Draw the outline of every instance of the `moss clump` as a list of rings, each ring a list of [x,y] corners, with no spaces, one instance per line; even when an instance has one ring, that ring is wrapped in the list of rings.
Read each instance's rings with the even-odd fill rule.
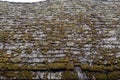
[[[48,65],[50,69],[68,69],[66,70],[74,69],[74,64],[69,61],[73,60],[69,57],[63,57],[65,58],[60,58],[56,60],[52,63],[49,63]]]
[[[81,66],[84,71],[86,72],[87,76],[91,79],[93,79],[93,77],[97,80],[107,80],[111,79],[112,80],[116,80],[120,78],[120,75],[119,77],[120,73],[118,70],[118,68],[117,68],[113,65],[105,66],[107,65],[95,65],[95,64],[91,66],[87,65],[89,64],[85,64]]]
[[[49,63],[48,65],[50,69],[65,69],[69,70],[74,69],[74,65],[70,63]]]
[[[4,57],[0,58],[0,62],[4,62],[3,63],[8,61],[8,58],[2,58]]]
[[[17,74],[16,76],[17,72],[11,71],[5,71],[1,73],[1,75],[9,79],[11,79],[16,78]]]
[[[77,80],[77,74],[70,71],[66,71],[62,73],[62,80]]]
[[[97,80],[108,80],[108,79],[106,74],[99,73],[95,73],[94,75],[96,79]]]
[[[74,69],[74,65],[71,63],[66,63],[65,67],[67,70]]]
[[[86,71],[98,72],[102,72],[106,71],[111,72],[115,70],[117,70],[117,67],[116,69],[114,65],[107,66],[105,65],[97,65],[95,64],[91,66],[88,64],[83,64],[82,63],[81,68]]]
[[[96,71],[100,72],[104,71],[104,66],[102,65],[94,65],[90,67],[89,70],[92,71]]]
[[[20,37],[24,39],[22,40],[28,41],[32,41],[33,40],[33,36],[32,35],[28,33],[24,33],[22,37]]]
[[[95,80],[108,80],[108,78],[106,74],[105,73],[93,72],[86,72],[86,75],[90,78],[88,79]]]
[[[41,52],[43,56],[44,55],[47,53],[49,49],[44,48]]]
[[[20,70],[21,68],[18,64],[10,63],[0,63],[0,68],[3,70]]]
[[[111,72],[108,74],[108,78],[112,80],[115,80],[120,79],[120,72],[118,71],[113,71],[115,72]]]
[[[5,71],[0,74],[8,79],[31,79],[36,76],[31,72],[29,71],[18,71],[20,72],[16,71]]]
[[[48,65],[50,69],[65,69],[65,64],[63,63],[49,63]]]
[[[18,73],[17,78],[20,79],[31,79],[36,76],[31,72],[29,71],[22,71]]]
[[[112,66],[105,66],[104,70],[105,68],[105,72],[106,71],[112,72],[113,71],[116,69],[114,65],[110,65]]]
[[[69,57],[63,57],[65,58],[60,58],[54,61],[55,62],[61,62],[66,63],[64,62],[69,62],[71,58]]]
[[[4,31],[0,31],[0,36],[2,44],[3,43],[9,43],[11,38],[13,37],[13,32],[9,31],[10,30],[6,30]]]
[[[27,54],[31,54],[32,53],[32,49],[28,48],[27,47],[26,52]]]
[[[82,70],[86,70],[85,71],[89,70],[90,67],[88,63],[84,64],[81,65]]]
[[[47,67],[44,65],[40,64],[36,64],[34,68],[36,70],[47,70]]]

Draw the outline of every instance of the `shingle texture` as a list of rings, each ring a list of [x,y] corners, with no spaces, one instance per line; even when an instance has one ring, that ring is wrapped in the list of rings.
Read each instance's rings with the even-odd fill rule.
[[[120,0],[46,0],[48,1],[29,3],[20,3],[0,1],[0,79],[51,79],[78,80],[76,79],[86,80],[90,79],[95,80],[116,80],[120,79],[120,21]]]

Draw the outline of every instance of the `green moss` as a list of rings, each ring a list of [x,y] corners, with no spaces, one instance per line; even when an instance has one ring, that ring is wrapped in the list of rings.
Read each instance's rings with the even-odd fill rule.
[[[110,66],[102,65],[97,65],[95,64],[91,66],[88,64],[83,64],[82,63],[81,68],[86,71],[98,72],[102,72],[106,71],[111,72],[118,69],[119,68],[115,67],[115,65],[108,65]]]
[[[44,50],[43,48],[41,52],[44,56],[48,51],[48,49],[44,48]]]
[[[62,80],[77,80],[77,74],[70,71],[66,71],[62,73]]]
[[[36,64],[35,67],[33,67],[35,70],[47,70],[48,67],[46,67],[46,65],[43,65],[43,64]],[[48,65],[47,65],[48,66]]]
[[[21,68],[18,64],[10,63],[1,63],[0,66],[1,69],[4,70],[20,70]]]
[[[54,62],[65,62],[63,63],[68,62],[69,62],[71,58],[69,57],[63,57],[65,58],[60,58],[55,60]]]
[[[65,67],[67,70],[74,69],[74,65],[71,63],[66,63]]]
[[[68,69],[66,70],[74,69],[74,65],[70,63],[49,63],[48,65],[50,69]]]
[[[116,70],[115,65],[110,65],[112,66],[105,66],[105,68],[103,68],[107,71],[111,71],[110,72],[115,70],[115,68]]]
[[[95,73],[94,75],[96,79],[97,80],[108,80],[108,79],[106,74],[99,73]]]
[[[36,76],[34,75],[36,74],[31,73],[33,72],[27,71],[18,71],[20,72],[16,71],[3,71],[5,72],[1,73],[1,75],[9,79],[15,79],[13,78],[20,79],[31,79]]]
[[[32,53],[32,49],[28,48],[26,49],[26,53],[31,54]]]
[[[85,63],[87,64],[81,64],[82,71],[83,70],[87,70],[85,71],[89,70],[90,67],[89,64]]]
[[[72,60],[70,57],[63,57],[65,58],[60,58],[55,60],[54,63],[49,63],[48,65],[50,69],[68,69],[66,70],[74,69],[74,64],[69,61]],[[73,59],[73,61],[74,61],[74,60]]]
[[[8,58],[0,58],[0,62],[7,62],[8,60]]]
[[[112,71],[114,72],[110,72],[108,75],[109,79],[114,80],[120,79],[120,71]]]
[[[104,66],[102,65],[94,65],[90,67],[89,70],[92,71],[100,71],[100,72],[104,71]]]
[[[16,77],[17,75],[17,73],[13,71],[5,71],[1,73],[1,75],[9,79],[12,79]]]
[[[36,76],[31,72],[29,71],[20,71],[22,72],[18,72],[17,77],[19,79],[31,79]]]
[[[29,42],[33,40],[34,40],[32,34],[28,33],[22,33],[24,34],[20,37],[23,41],[24,42],[29,41]]]
[[[74,65],[76,66],[80,66],[82,65],[78,62],[75,62]]]
[[[13,37],[13,33],[8,30],[4,30],[6,31],[0,31],[0,34],[1,42],[5,43],[9,43],[9,39]]]
[[[48,68],[53,69],[65,69],[65,64],[63,63],[51,63],[47,65],[50,67]]]

